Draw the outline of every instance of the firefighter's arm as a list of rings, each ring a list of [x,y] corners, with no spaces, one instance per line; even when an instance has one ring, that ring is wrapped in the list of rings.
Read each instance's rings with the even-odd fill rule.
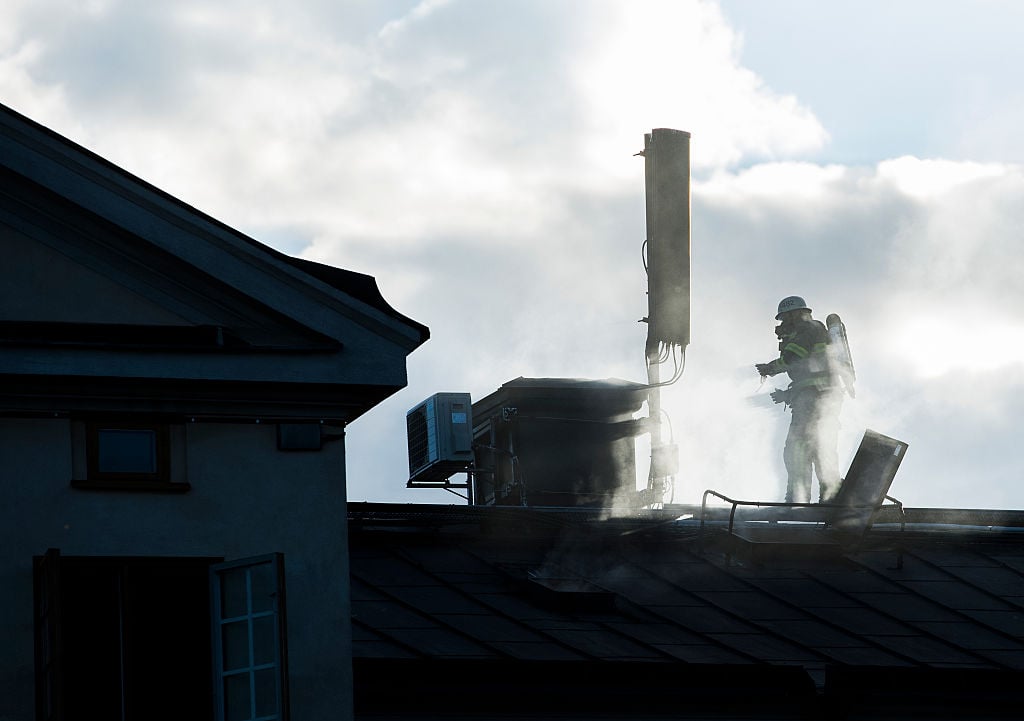
[[[755,364],[755,369],[761,377],[773,376],[783,372],[786,370],[782,357],[767,363],[761,363]]]
[[[783,344],[781,351],[780,357],[768,363],[755,364],[755,368],[762,377],[773,376],[785,372],[795,363],[807,358],[810,354],[809,350],[802,345],[791,340]]]

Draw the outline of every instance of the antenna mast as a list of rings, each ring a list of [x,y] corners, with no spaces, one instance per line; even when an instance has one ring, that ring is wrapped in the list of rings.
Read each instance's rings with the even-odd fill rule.
[[[646,348],[652,445],[651,466],[645,500],[648,506],[662,503],[678,467],[678,450],[671,438],[666,442],[662,434],[660,389],[677,381],[684,369],[686,348],[690,339],[690,132],[661,128],[645,134],[645,179],[647,239],[645,243],[645,263],[648,280],[648,332]],[[670,360],[674,363],[673,372],[667,380],[661,380],[661,366]]]

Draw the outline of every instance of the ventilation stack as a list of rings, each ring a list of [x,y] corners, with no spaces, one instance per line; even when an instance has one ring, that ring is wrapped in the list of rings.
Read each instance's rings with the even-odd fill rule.
[[[645,418],[634,419],[647,397],[647,386],[617,379],[595,380],[520,377],[501,386],[498,390],[473,404],[473,441],[477,464],[472,475],[472,502],[479,505],[552,506],[563,507],[637,505],[635,450],[635,437],[648,431]]]

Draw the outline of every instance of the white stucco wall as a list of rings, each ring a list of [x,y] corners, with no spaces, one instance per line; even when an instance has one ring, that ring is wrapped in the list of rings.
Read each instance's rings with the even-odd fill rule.
[[[0,419],[0,485],[4,494],[0,528],[0,710],[0,721],[34,720],[33,580],[31,559],[53,547],[66,556],[217,556],[229,560],[280,551],[285,556],[289,663],[292,719],[351,718],[351,685],[344,440],[330,441],[319,451],[286,452],[277,450],[275,424],[187,423],[179,437],[186,442],[182,458],[191,490],[183,495],[83,490],[70,487],[73,471],[72,422],[66,419]]]

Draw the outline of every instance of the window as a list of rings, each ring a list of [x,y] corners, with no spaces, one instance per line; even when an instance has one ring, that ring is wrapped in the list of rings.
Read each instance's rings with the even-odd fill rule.
[[[52,721],[115,719],[123,721],[208,721],[213,718],[212,645],[210,634],[210,566],[220,558],[120,557],[67,557],[53,549],[35,559],[36,679],[37,718]]]
[[[72,431],[73,439],[74,471],[73,486],[86,489],[185,492],[191,488],[182,477],[184,470],[184,461],[173,457],[184,453],[184,426],[131,421],[101,420],[73,423]]]
[[[288,695],[283,555],[272,554],[223,563],[221,558],[125,557],[67,557],[54,548],[35,558],[35,649],[37,718],[49,721],[112,719],[127,721],[288,721]]]
[[[213,605],[214,688],[218,721],[283,721],[287,720],[287,668],[283,558],[280,553],[211,566],[211,586]]]
[[[90,480],[144,480],[164,482],[169,481],[168,431],[165,425],[138,425],[103,423],[90,423],[87,432],[88,475]]]

